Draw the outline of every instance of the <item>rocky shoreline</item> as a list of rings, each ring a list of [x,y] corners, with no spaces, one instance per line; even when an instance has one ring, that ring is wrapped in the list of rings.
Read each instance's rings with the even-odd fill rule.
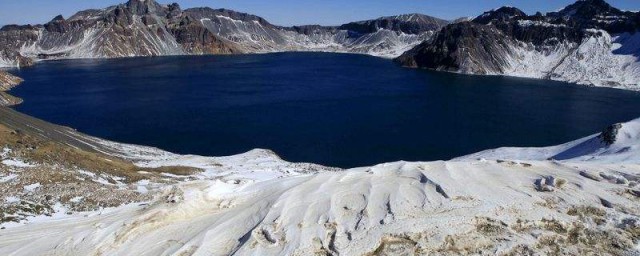
[[[20,78],[15,76],[7,72],[0,70],[0,105],[5,107],[19,105],[24,101],[22,99],[11,95],[6,92],[17,86],[24,81]]]

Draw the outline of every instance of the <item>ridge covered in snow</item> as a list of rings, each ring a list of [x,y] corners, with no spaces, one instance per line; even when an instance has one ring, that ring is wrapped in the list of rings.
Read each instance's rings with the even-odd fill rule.
[[[69,58],[111,58],[118,57],[205,54],[259,53],[290,51],[318,51],[360,53],[392,58],[398,56],[408,49],[427,39],[436,31],[449,22],[424,15],[416,14],[385,17],[373,20],[350,23],[337,27],[310,26],[290,27],[275,26],[258,16],[224,9],[196,8],[182,10],[178,4],[162,5],[152,0],[130,0],[126,3],[97,10],[81,11],[67,19],[59,15],[45,25],[9,25],[0,29],[0,67],[11,67],[32,65],[34,60]]]

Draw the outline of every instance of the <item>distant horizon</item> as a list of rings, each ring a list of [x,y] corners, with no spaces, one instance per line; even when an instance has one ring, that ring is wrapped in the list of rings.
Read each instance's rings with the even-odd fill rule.
[[[470,3],[465,0],[407,0],[400,3],[388,1],[376,1],[356,0],[345,3],[335,0],[328,0],[320,3],[309,0],[284,0],[265,3],[259,0],[239,0],[235,1],[223,0],[155,0],[159,3],[166,4],[177,2],[183,9],[199,7],[222,8],[260,16],[275,25],[288,26],[311,25],[335,26],[355,21],[374,19],[381,17],[417,13],[447,20],[469,17],[475,17],[487,11],[504,6],[512,6],[520,9],[530,15],[539,11],[543,13],[555,11],[573,3],[578,0],[547,0],[534,2],[525,0],[483,0]],[[43,3],[38,0],[24,0],[17,2],[3,3],[4,7],[0,9],[0,26],[10,25],[45,24],[59,14],[67,18],[79,11],[90,9],[100,9],[127,2],[127,0],[88,0],[80,2],[73,0],[61,0]],[[640,7],[637,0],[608,0],[609,4],[622,10],[637,11]],[[31,12],[23,12],[26,8]]]

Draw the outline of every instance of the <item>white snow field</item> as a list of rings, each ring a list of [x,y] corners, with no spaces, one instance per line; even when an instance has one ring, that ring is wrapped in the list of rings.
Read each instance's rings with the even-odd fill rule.
[[[635,255],[639,254],[640,216],[640,118],[612,128],[608,134],[595,135],[559,146],[544,148],[509,148],[492,150],[449,161],[429,162],[398,162],[347,170],[305,171],[309,165],[287,163],[268,151],[257,150],[238,156],[213,158],[175,155],[151,148],[119,144],[103,141],[102,144],[145,166],[181,165],[205,168],[202,179],[165,187],[150,203],[128,205],[106,211],[38,219],[29,224],[0,230],[0,255],[395,255],[429,254],[434,255],[549,255]],[[242,163],[227,171],[217,170],[215,162]]]

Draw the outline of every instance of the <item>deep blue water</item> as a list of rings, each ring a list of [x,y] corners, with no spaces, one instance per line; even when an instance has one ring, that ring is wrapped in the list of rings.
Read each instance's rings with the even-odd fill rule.
[[[340,167],[354,167],[399,160],[444,160],[486,149],[504,146],[546,146],[570,141],[599,131],[607,125],[640,117],[640,93],[618,90],[586,87],[557,82],[515,78],[470,76],[401,68],[388,60],[359,55],[316,53],[285,53],[261,55],[142,58],[108,60],[72,60],[44,62],[34,67],[11,71],[27,81],[11,92],[25,99],[25,103],[15,109],[51,122],[73,127],[84,133],[116,141],[154,146],[177,153],[218,156],[240,153],[255,148],[273,149],[287,161],[311,162]]]

